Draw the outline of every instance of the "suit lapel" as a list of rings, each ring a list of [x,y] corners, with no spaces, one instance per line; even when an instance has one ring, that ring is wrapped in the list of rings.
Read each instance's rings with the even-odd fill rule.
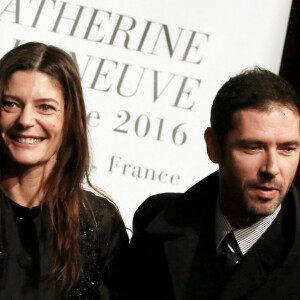
[[[191,228],[187,227],[185,228],[173,226],[167,222],[164,213],[161,213],[150,225],[147,229],[148,232],[154,234],[165,235],[166,237],[163,243],[165,253],[174,290],[176,300],[182,300],[183,298],[190,270],[198,243],[198,236],[196,231]]]
[[[218,191],[216,179],[218,175],[214,174],[200,186],[196,186],[184,194],[179,202],[158,215],[148,227],[147,231],[152,234],[161,235],[165,235],[163,245],[173,286],[174,294],[176,300],[193,299],[199,299],[200,291],[198,282],[212,286],[212,291],[208,291],[209,293],[214,291],[215,271],[214,267],[215,263],[214,226],[214,219],[215,205]],[[213,182],[213,188],[206,187]],[[198,266],[204,271],[199,272]],[[207,191],[211,192],[208,195]]]
[[[221,291],[218,299],[239,299],[244,296],[249,294],[252,291],[259,287],[267,275],[266,268],[259,254],[255,251],[252,253],[248,255],[250,256],[243,258],[243,259],[236,268],[231,276]]]
[[[229,278],[220,295],[220,299],[236,299],[244,297],[251,294],[255,290],[257,291],[267,285],[266,280],[272,280],[272,276],[276,276],[276,272],[282,271],[284,262],[290,248],[289,246],[292,242],[293,236],[292,232],[295,227],[295,223],[293,201],[289,195],[283,204],[282,209],[273,223],[253,247],[249,251],[241,261],[230,278]],[[289,228],[291,231],[287,234],[284,233],[284,228]],[[289,222],[288,226],[285,222]]]
[[[164,243],[164,247],[172,280],[174,292],[176,300],[180,300],[184,299],[185,294],[188,281],[198,243],[198,237],[196,232],[187,232],[186,235],[175,238],[177,239],[167,241]]]

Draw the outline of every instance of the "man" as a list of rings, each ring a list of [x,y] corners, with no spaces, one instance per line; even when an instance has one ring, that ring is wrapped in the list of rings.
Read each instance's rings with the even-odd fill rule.
[[[299,163],[300,143],[300,105],[298,97],[285,81],[271,72],[256,67],[232,78],[220,89],[213,103],[211,114],[211,127],[206,129],[205,134],[208,155],[211,161],[219,165],[219,171],[208,176],[183,194],[171,193],[152,196],[141,205],[134,217],[133,235],[131,247],[132,251],[133,289],[130,299],[153,300],[250,299],[300,299],[300,258],[299,213],[296,196],[291,185]]]

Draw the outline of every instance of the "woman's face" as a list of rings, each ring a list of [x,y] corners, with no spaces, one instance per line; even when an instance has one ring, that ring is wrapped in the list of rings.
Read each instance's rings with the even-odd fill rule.
[[[44,73],[36,71],[17,71],[12,76],[7,87],[4,91],[3,103],[1,108],[0,129],[3,140],[14,162],[21,165],[32,166],[48,166],[52,167],[56,161],[57,153],[61,145],[63,136],[64,110],[64,103],[63,94],[61,86],[55,79]]]

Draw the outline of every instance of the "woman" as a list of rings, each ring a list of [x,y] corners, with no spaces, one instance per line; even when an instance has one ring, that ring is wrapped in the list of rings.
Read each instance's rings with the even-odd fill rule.
[[[1,106],[0,125],[1,136],[0,141],[0,220],[0,299],[121,299],[122,272],[128,245],[128,239],[123,222],[117,209],[112,203],[104,198],[82,190],[82,184],[84,177],[88,180],[89,159],[85,109],[79,74],[74,63],[68,54],[58,48],[38,43],[27,43],[16,48],[6,54],[0,61],[0,102]]]

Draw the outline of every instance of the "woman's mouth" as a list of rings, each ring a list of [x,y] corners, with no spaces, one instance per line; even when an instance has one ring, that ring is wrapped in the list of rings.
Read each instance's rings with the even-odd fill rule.
[[[24,144],[36,144],[40,143],[43,139],[44,138],[30,137],[15,136],[11,136],[13,137],[11,138],[19,143]]]

